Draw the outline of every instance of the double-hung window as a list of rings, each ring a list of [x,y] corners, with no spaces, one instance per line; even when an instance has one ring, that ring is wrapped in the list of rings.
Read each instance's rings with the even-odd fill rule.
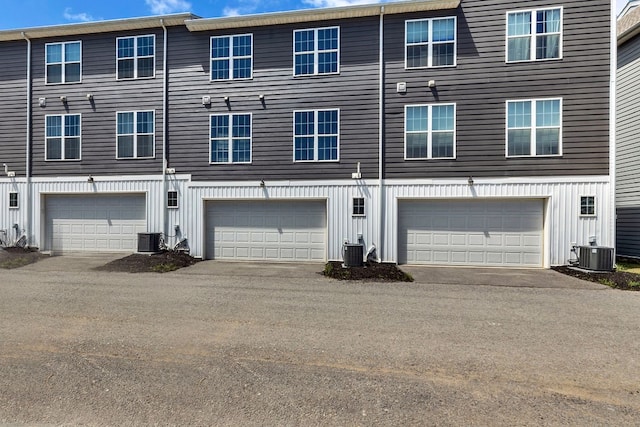
[[[210,115],[210,164],[231,163],[251,163],[252,129],[252,114],[221,114],[221,115]]]
[[[405,159],[422,159],[455,158],[456,154],[455,139],[455,104],[439,104],[435,105],[405,105]]]
[[[580,216],[595,216],[596,212],[595,205],[595,196],[581,196],[580,201]]]
[[[75,42],[51,43],[45,45],[46,67],[46,84],[67,83],[76,83],[81,81],[81,41],[73,41]]]
[[[153,158],[155,154],[154,143],[154,111],[137,111],[133,112],[117,112],[117,159]]]
[[[252,34],[245,34],[243,35],[211,37],[211,80],[252,79],[253,63],[252,57],[253,49],[253,38]]]
[[[409,69],[416,68],[456,66],[456,18],[454,17],[428,19],[410,20],[405,21],[405,68]]]
[[[47,115],[45,118],[45,133],[46,137],[45,160],[80,160],[81,148],[81,116],[78,114],[70,114],[68,115]]]
[[[554,156],[561,155],[562,121],[562,99],[538,99],[530,100],[507,101],[507,157],[532,156]]]
[[[9,208],[13,209],[17,209],[19,206],[19,194],[16,192],[10,192],[9,195]]]
[[[329,27],[327,28],[322,28],[298,30],[294,30],[294,76],[303,76],[325,74],[334,74],[339,72],[339,60],[340,56],[339,49],[340,44],[339,35],[339,27]]]
[[[320,110],[298,111],[294,112],[294,161],[298,162],[307,161],[335,161],[339,160],[339,110],[335,109],[329,110]]]
[[[143,36],[121,37],[116,39],[117,61],[117,80],[127,79],[150,78],[155,76],[155,35],[145,35]]]
[[[507,12],[507,62],[531,61],[540,60],[558,59],[562,57],[562,9],[558,8]]]

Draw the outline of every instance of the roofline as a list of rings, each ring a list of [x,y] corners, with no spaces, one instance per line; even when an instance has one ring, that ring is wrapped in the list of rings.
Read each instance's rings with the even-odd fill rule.
[[[172,14],[147,17],[131,18],[91,22],[27,28],[23,29],[6,30],[0,31],[0,41],[11,41],[22,40],[26,37],[31,39],[72,36],[85,34],[100,33],[119,31],[127,31],[162,27],[162,25],[171,26],[184,25],[185,21],[200,18],[192,13],[180,13],[178,14]]]
[[[630,27],[623,30],[617,34],[617,45],[620,46],[626,42],[640,34],[640,20]],[[618,27],[620,27],[620,23],[618,23]]]
[[[382,14],[394,14],[423,11],[454,9],[460,5],[461,0],[415,0],[409,1],[327,8],[311,9],[300,10],[228,17],[188,20],[184,22],[190,31],[201,31],[287,24],[320,21],[334,19],[341,19],[374,16]]]

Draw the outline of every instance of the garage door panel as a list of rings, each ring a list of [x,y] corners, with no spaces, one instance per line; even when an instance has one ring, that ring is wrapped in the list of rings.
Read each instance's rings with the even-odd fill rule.
[[[321,201],[213,201],[207,203],[206,226],[206,257],[217,259],[239,259],[262,260],[300,261],[324,260],[326,251],[326,203]],[[234,250],[243,245],[247,247],[249,252]]]
[[[130,252],[137,250],[137,233],[147,232],[146,219],[146,197],[141,194],[121,194],[117,195],[52,195],[47,197],[45,201],[45,212],[46,248],[59,252],[72,251],[84,252],[99,251]]]
[[[415,201],[400,201],[398,208],[398,259],[399,263],[475,265],[501,266],[499,265],[542,266],[542,200],[417,200]]]

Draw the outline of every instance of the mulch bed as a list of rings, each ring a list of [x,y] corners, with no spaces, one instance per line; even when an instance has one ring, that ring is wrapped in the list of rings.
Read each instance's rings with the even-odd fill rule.
[[[20,267],[37,262],[40,258],[48,256],[40,253],[38,249],[29,247],[24,248],[18,247],[9,247],[5,248],[0,248],[0,268],[7,269],[19,268]]]
[[[598,283],[618,289],[640,291],[640,274],[626,272],[622,271],[606,272],[589,272],[566,266],[556,266],[551,268],[561,273],[580,279]]]
[[[323,273],[325,276],[340,280],[370,280],[396,282],[412,282],[413,278],[408,274],[399,269],[396,264],[388,263],[382,263],[368,262],[361,267],[343,267],[342,261],[330,261],[325,266]]]
[[[199,260],[183,252],[164,251],[164,252],[149,254],[134,254],[118,259],[99,267],[94,270],[104,271],[137,273],[144,272],[153,272],[162,273],[176,270],[185,267],[190,266],[198,262]]]

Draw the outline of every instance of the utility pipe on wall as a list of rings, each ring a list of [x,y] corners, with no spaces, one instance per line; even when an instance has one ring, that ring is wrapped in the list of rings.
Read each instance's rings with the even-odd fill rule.
[[[384,134],[384,43],[384,21],[384,6],[381,6],[379,20],[379,163],[378,167],[379,179],[379,196],[378,205],[379,241],[377,253],[377,261],[380,262],[384,259],[382,255],[384,244],[384,220],[383,216],[384,208],[384,182],[383,178]]]
[[[167,149],[167,134],[168,124],[167,120],[168,110],[167,100],[168,82],[167,59],[167,47],[168,41],[167,28],[164,23],[164,19],[160,19],[160,23],[163,29],[163,111],[163,139],[162,143],[163,149],[162,172],[162,197],[161,195],[162,205],[161,209],[162,215],[161,221],[162,225],[162,231],[165,237],[169,234],[167,224],[167,190],[166,171],[168,166]]]
[[[31,131],[32,109],[32,102],[31,95],[32,89],[31,66],[32,47],[31,42],[25,32],[21,32],[23,37],[27,43],[27,74],[26,78],[27,82],[27,92],[26,96],[27,100],[26,125],[27,125],[26,136],[26,165],[25,169],[26,173],[26,208],[25,233],[27,240],[27,245],[31,242],[32,232],[32,205],[31,170]]]

